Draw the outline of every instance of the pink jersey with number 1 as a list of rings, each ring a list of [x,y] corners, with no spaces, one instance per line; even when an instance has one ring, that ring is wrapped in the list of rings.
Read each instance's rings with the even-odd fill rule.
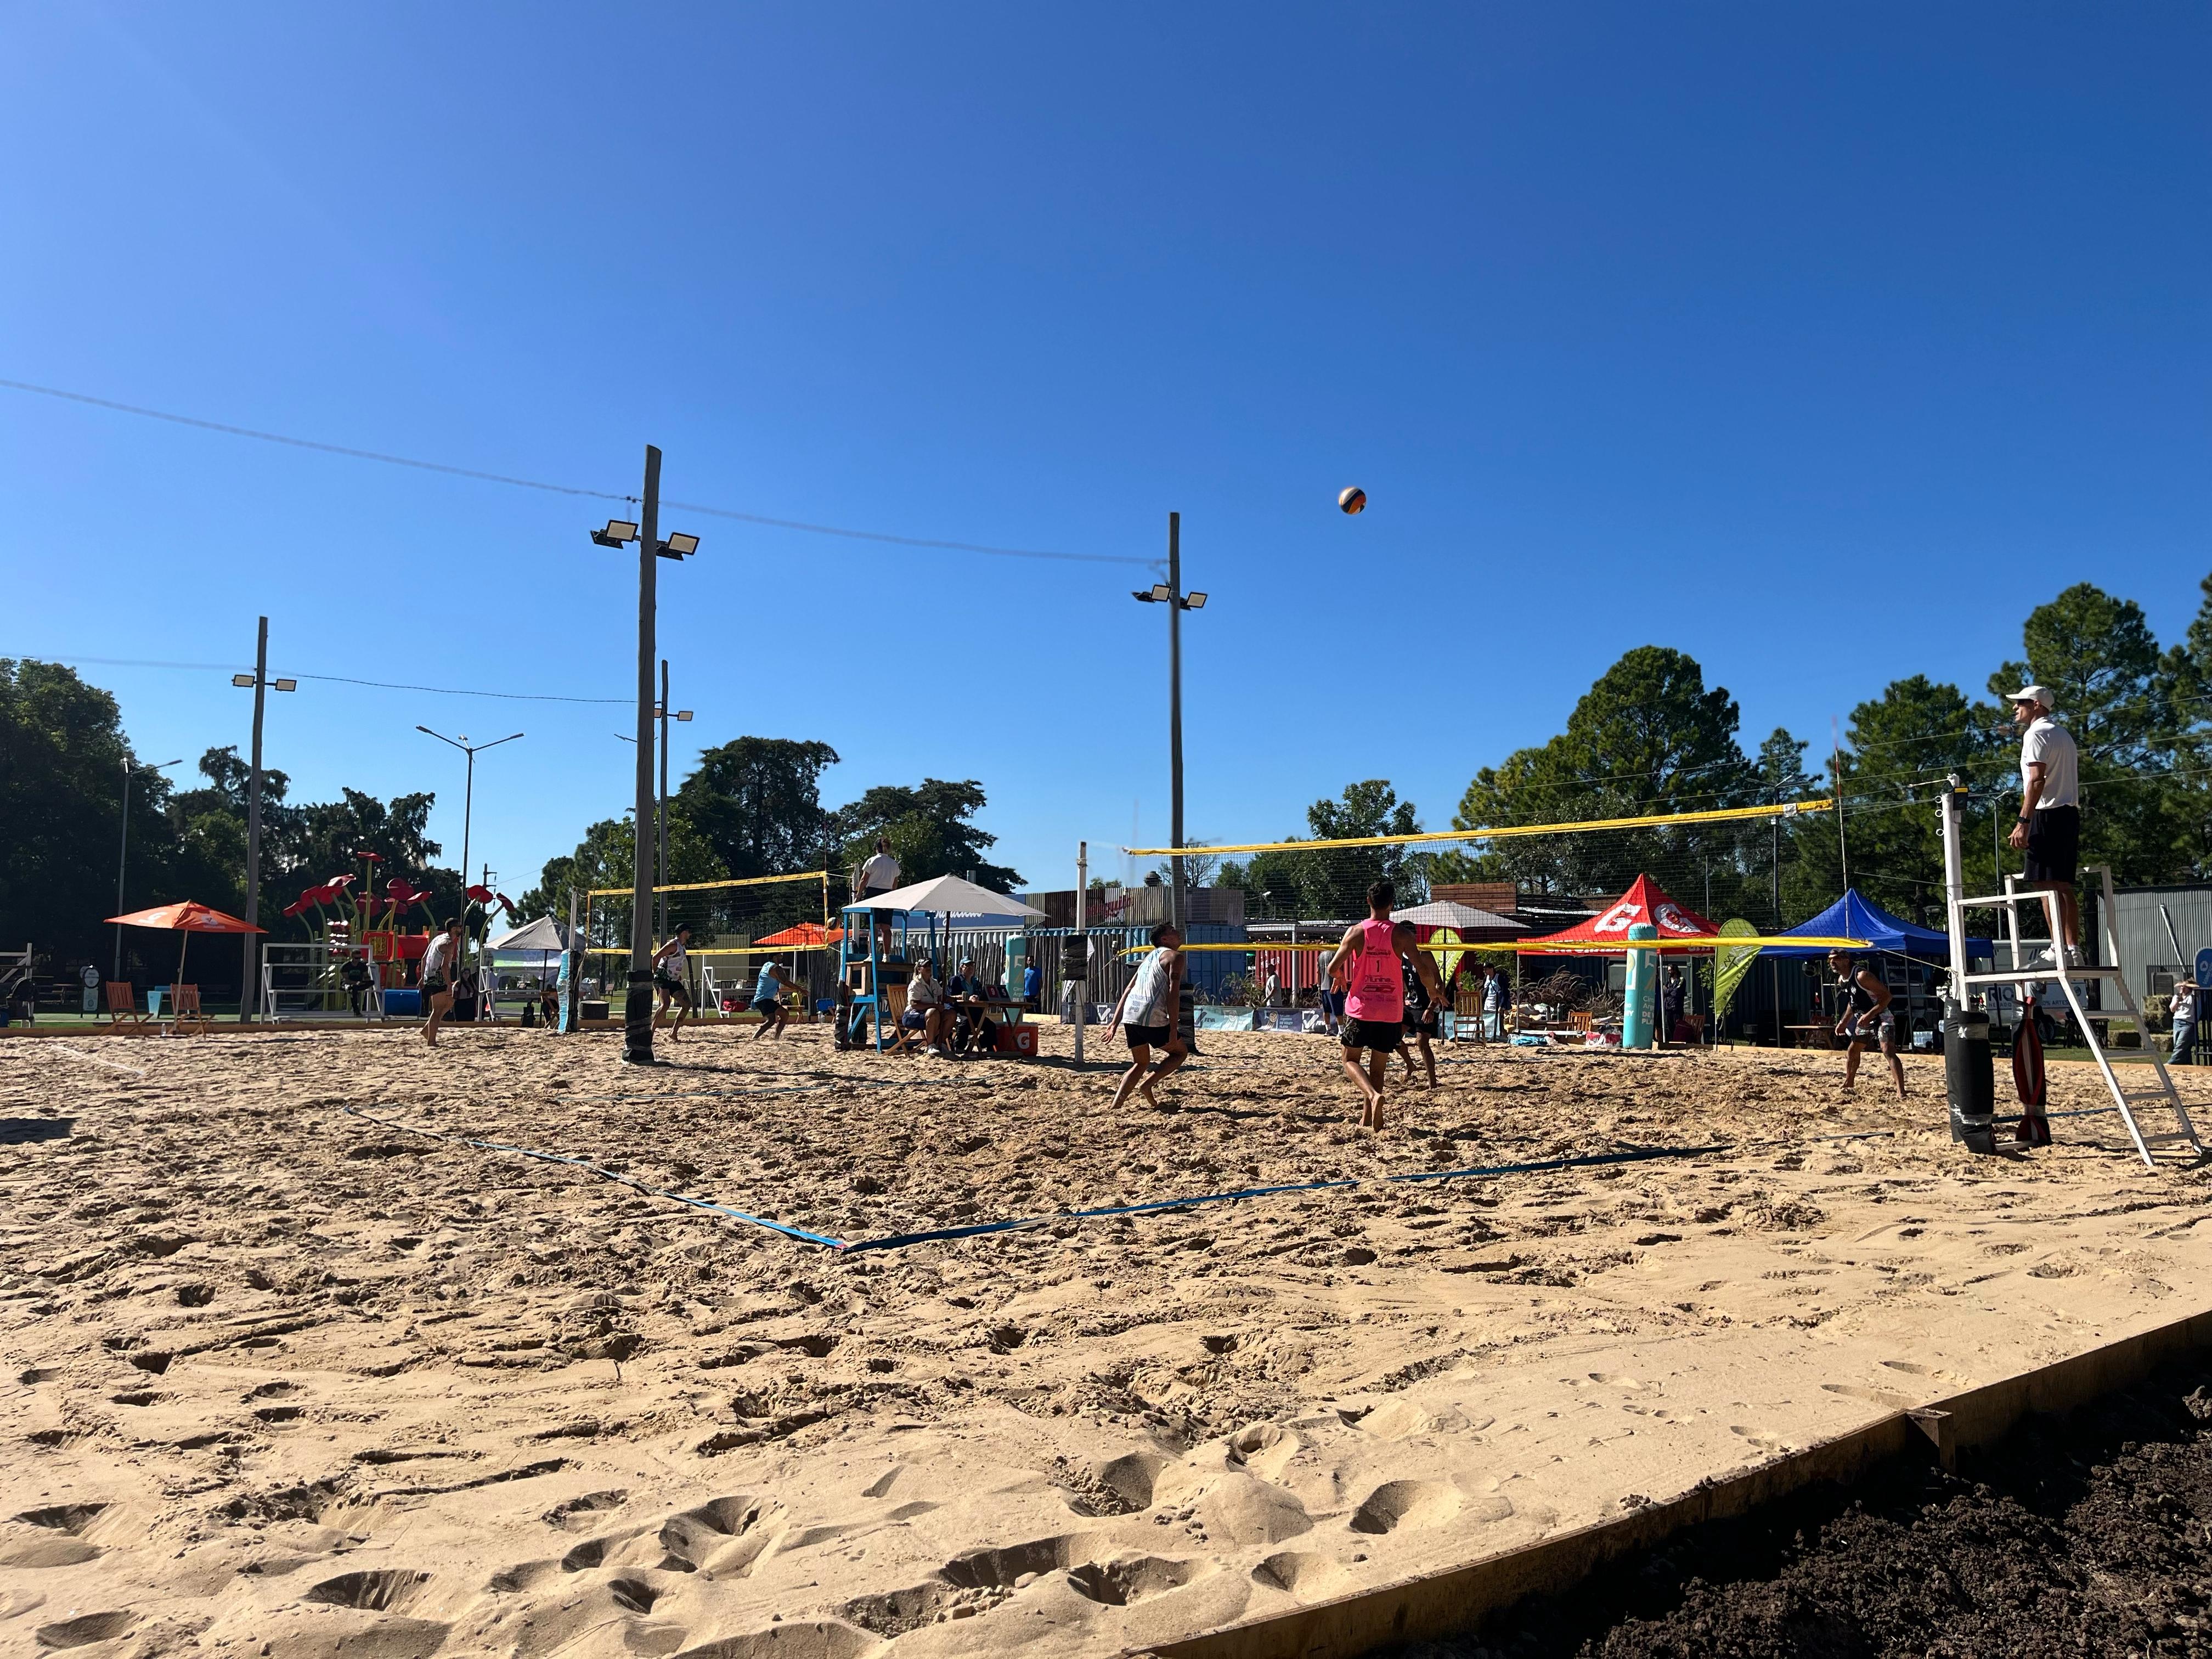
[[[1382,1023],[1402,1021],[1404,1016],[1403,984],[1395,939],[1395,922],[1371,920],[1361,923],[1359,951],[1350,966],[1350,988],[1345,1012],[1352,1018]]]

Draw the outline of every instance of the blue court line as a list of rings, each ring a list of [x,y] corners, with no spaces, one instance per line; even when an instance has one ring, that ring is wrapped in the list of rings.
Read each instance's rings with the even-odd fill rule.
[[[1255,1188],[1215,1194],[1063,1212],[1058,1214],[884,1237],[848,1243],[838,1248],[848,1252],[894,1249],[926,1242],[937,1242],[1036,1228],[1058,1222],[1139,1214],[1291,1193],[1311,1192],[1358,1186],[1371,1179],[1380,1183],[1405,1183],[1538,1172],[1565,1169],[1697,1156],[1728,1149],[1717,1144],[1694,1147],[1638,1149],[1625,1152],[1449,1170]]]
[[[655,1187],[578,1158],[423,1128],[381,1118],[348,1104],[343,1111],[382,1127],[480,1149],[513,1153],[538,1161],[570,1165],[651,1196],[660,1197],[716,1213],[805,1242],[839,1250],[848,1248],[842,1241],[690,1195]]]
[[[1083,1210],[846,1242],[699,1198],[656,1187],[579,1158],[404,1124],[347,1104],[342,1111],[381,1127],[459,1145],[574,1167],[650,1196],[664,1198],[844,1254],[887,1249],[1040,1228],[1059,1222],[1140,1215],[1288,1194],[1341,1189],[1367,1184],[1401,1184],[1533,1173],[1698,1156],[1729,1150],[1723,1143],[1687,1147],[1655,1147],[1447,1170],[1255,1187],[1222,1193]]]

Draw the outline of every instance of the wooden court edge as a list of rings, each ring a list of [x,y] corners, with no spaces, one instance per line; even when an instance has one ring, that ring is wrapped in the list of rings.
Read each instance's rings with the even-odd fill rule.
[[[2207,1310],[1988,1385],[1891,1414],[1850,1433],[1729,1476],[1708,1479],[1680,1496],[1519,1548],[1368,1590],[1124,1651],[1132,1659],[1350,1659],[1389,1644],[1464,1634],[1526,1597],[1564,1595],[1615,1558],[1656,1545],[1687,1527],[1740,1516],[1817,1482],[1849,1482],[1877,1465],[1916,1451],[1954,1467],[1957,1451],[1996,1442],[2029,1415],[2068,1413],[2138,1382],[2166,1360],[2212,1349],[2212,1311]]]

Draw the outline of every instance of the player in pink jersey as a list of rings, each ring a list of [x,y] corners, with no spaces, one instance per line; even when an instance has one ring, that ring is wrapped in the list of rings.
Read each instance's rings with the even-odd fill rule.
[[[1401,964],[1411,968],[1433,1004],[1441,1004],[1444,993],[1432,959],[1418,947],[1416,932],[1411,923],[1394,922],[1389,915],[1396,896],[1394,884],[1386,880],[1372,884],[1366,891],[1370,918],[1350,928],[1329,961],[1328,973],[1347,988],[1340,1037],[1346,1073],[1361,1090],[1364,1102],[1360,1127],[1380,1130],[1382,1126],[1383,1085],[1387,1079],[1389,1057],[1399,1048],[1404,1036],[1405,1000]],[[1364,1073],[1358,1060],[1360,1049],[1368,1050],[1368,1066]]]

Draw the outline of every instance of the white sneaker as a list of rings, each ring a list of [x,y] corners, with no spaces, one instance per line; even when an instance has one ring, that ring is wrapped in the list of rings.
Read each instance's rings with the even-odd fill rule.
[[[2072,968],[2079,968],[2084,965],[2083,955],[2079,946],[2067,946],[2064,951],[2064,955],[2066,965]]]

